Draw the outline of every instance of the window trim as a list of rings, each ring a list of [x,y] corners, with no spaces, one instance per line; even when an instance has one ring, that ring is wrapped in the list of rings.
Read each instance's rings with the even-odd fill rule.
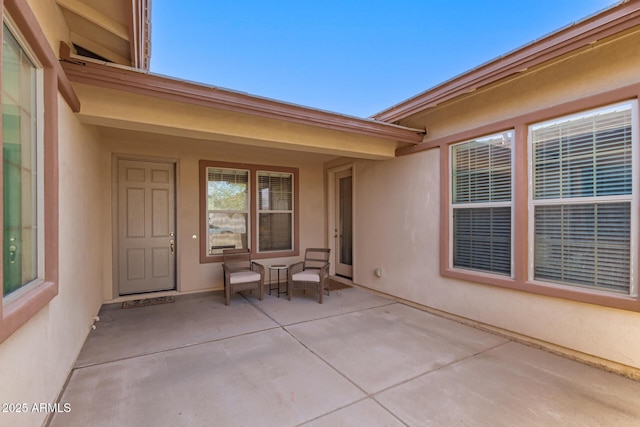
[[[2,297],[2,304],[0,304],[0,343],[4,341],[32,318],[58,294],[59,285],[58,248],[59,226],[58,189],[58,85],[62,84],[56,70],[58,64],[44,35],[27,3],[23,2],[4,0],[3,18],[12,23],[10,27],[16,30],[14,34],[25,47],[25,51],[33,55],[34,62],[40,66],[42,77],[42,143],[42,175],[48,177],[44,181],[42,190],[43,204],[39,214],[44,218],[43,241],[44,268],[42,281],[25,286],[18,294],[9,298]],[[2,202],[0,199],[0,216],[3,212]],[[3,232],[0,228],[0,238],[3,238]],[[3,268],[0,263],[0,275]]]
[[[528,293],[625,310],[640,312],[640,297],[608,293],[596,290],[537,282],[529,279],[529,238],[528,209],[529,191],[528,172],[528,126],[534,124],[615,104],[640,99],[640,82],[576,100],[570,101],[491,123],[475,128],[437,138],[424,145],[423,149],[440,148],[440,276],[465,281],[471,285],[478,284],[520,291]],[[501,132],[506,129],[514,129],[514,159],[513,168],[514,192],[513,196],[514,210],[513,236],[514,242],[513,257],[514,269],[512,278],[499,277],[495,275],[450,268],[450,248],[449,229],[451,225],[449,213],[450,196],[449,146],[454,143],[471,139],[484,135]],[[632,242],[638,249],[632,260],[640,265],[640,228],[632,237]],[[640,129],[640,119],[634,117],[635,123]]]
[[[514,209],[514,171],[515,129],[504,129],[504,130],[487,134],[480,136],[449,144],[447,148],[449,152],[448,154],[449,178],[450,180],[448,188],[449,196],[449,224],[448,228],[449,236],[449,269],[462,272],[468,272],[472,274],[479,274],[497,278],[514,278]],[[455,146],[479,140],[487,139],[504,133],[511,133],[512,135],[510,158],[511,164],[510,182],[511,192],[511,197],[509,201],[501,201],[455,204],[453,200],[453,183],[452,179],[454,170],[453,168],[454,164],[453,151]],[[509,207],[511,212],[510,216],[511,224],[510,255],[510,274],[505,274],[454,266],[454,233],[453,214],[455,209],[476,208],[493,208],[495,207]]]
[[[248,198],[249,202],[248,235],[248,244],[251,251],[252,258],[259,259],[299,256],[299,172],[298,168],[254,164],[223,162],[208,160],[199,160],[200,224],[200,264],[223,262],[223,255],[209,255],[207,248],[208,243],[207,234],[208,217],[207,192],[207,168],[213,167],[245,170],[249,171],[249,193]],[[293,233],[292,237],[293,249],[285,251],[278,251],[258,252],[258,236],[257,229],[258,225],[257,190],[257,178],[258,172],[274,172],[291,173],[293,177]]]

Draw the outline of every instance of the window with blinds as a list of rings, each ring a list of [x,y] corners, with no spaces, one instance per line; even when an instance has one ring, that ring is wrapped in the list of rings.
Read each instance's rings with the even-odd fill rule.
[[[232,169],[209,167],[207,171],[207,200],[209,255],[220,255],[224,249],[239,249],[248,247],[249,187],[249,171]]]
[[[451,146],[451,163],[452,267],[469,269],[511,276],[512,266],[512,155],[513,131],[506,132],[456,144]]]
[[[263,252],[285,250],[293,250],[293,174],[287,173],[259,171],[257,174],[258,214],[258,251]]]
[[[295,213],[297,208],[297,179],[298,169],[294,168],[222,162],[200,160],[200,174],[204,179],[200,194],[200,201],[203,214],[201,227],[207,231],[207,238],[200,247],[201,262],[217,262],[225,249],[250,249],[251,253],[260,257],[295,256],[298,244],[298,225]]]
[[[635,103],[628,102],[530,126],[529,135],[531,159],[530,224],[533,243],[530,254],[533,259],[532,279],[629,294],[636,292],[632,288],[632,275],[633,244],[631,236],[635,235],[635,215],[633,165],[636,126]]]

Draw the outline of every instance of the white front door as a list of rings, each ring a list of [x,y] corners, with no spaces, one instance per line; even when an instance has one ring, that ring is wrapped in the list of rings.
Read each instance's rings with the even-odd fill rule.
[[[351,169],[342,171],[336,173],[334,185],[335,191],[335,231],[334,236],[335,240],[334,245],[336,249],[335,262],[335,274],[341,276],[348,278],[353,277],[353,217],[353,199],[352,194],[353,190],[352,175]]]
[[[118,231],[117,235],[118,289],[120,295],[132,294],[175,289],[176,285],[175,269],[176,265],[175,206],[175,164],[125,160],[118,160]]]

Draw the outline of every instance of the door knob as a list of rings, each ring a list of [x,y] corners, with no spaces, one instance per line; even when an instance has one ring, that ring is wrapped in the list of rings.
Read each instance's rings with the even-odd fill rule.
[[[170,242],[171,255],[174,255],[175,242],[174,239],[171,239]]]
[[[9,262],[14,265],[16,256],[17,250],[17,246],[12,244],[8,247],[9,251]]]

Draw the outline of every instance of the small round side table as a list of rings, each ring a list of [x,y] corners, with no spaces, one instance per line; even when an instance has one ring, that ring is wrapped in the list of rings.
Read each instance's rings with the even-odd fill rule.
[[[277,295],[279,299],[280,294],[286,294],[288,291],[288,266],[283,264],[276,264],[268,267],[269,269],[269,279],[270,283],[269,288],[269,296],[272,290],[277,290]],[[284,291],[280,291],[281,285],[280,272],[283,271],[284,273],[285,282],[284,282],[286,286]],[[274,286],[274,282],[272,279],[272,274],[275,270],[277,273],[277,279],[276,286]]]

